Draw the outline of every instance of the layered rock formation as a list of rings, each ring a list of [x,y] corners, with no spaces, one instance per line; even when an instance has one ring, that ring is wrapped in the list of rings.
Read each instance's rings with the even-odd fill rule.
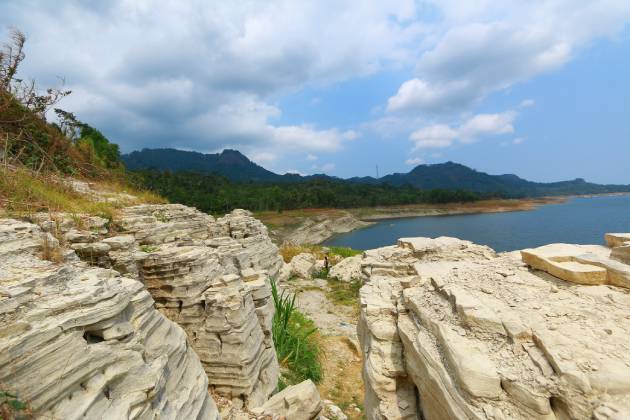
[[[297,228],[284,237],[283,241],[294,245],[315,244],[319,244],[336,235],[341,233],[345,233],[368,226],[372,223],[365,222],[358,219],[348,212],[345,212],[341,217],[337,217],[325,215],[307,219]]]
[[[93,217],[80,220],[62,215],[53,220],[43,215],[39,220],[41,227],[58,237],[89,263],[107,268],[112,268],[143,283],[155,301],[156,306],[163,314],[183,327],[193,348],[200,357],[210,383],[219,394],[256,406],[264,402],[277,386],[278,365],[271,336],[271,322],[274,310],[270,292],[270,277],[276,277],[282,265],[277,249],[270,241],[265,226],[245,211],[238,210],[218,219],[182,205],[141,205],[123,209],[120,215],[113,222]]]
[[[523,251],[523,258],[528,262],[528,255],[539,255],[573,273],[582,273],[584,261],[604,269],[606,282],[591,282],[587,285],[565,281],[546,272],[531,269],[522,261],[520,253],[496,254],[489,248],[451,238],[400,239],[398,245],[365,252],[361,268],[367,280],[361,291],[361,317],[358,329],[364,353],[365,408],[368,419],[621,419],[630,416],[630,294],[619,279],[627,266],[610,257],[611,249],[598,246],[566,247],[550,256],[549,249]]]
[[[187,342],[185,332],[155,309],[153,299],[139,281],[121,276],[113,270],[91,267],[80,261],[72,251],[62,251],[56,239],[33,224],[4,219],[0,223],[0,377],[1,391],[15,393],[21,401],[27,403],[37,418],[75,419],[82,418],[160,418],[169,419],[182,418],[217,419],[218,411],[207,391],[208,381],[199,359]],[[66,259],[65,263],[47,261],[41,258]]]

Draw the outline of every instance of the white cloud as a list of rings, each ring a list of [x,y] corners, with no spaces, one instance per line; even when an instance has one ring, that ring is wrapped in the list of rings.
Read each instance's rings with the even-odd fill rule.
[[[400,111],[437,113],[458,109],[464,109],[474,104],[492,92],[506,88],[514,84],[560,68],[592,41],[600,37],[613,37],[620,33],[630,20],[630,2],[621,0],[584,0],[577,2],[570,0],[536,0],[524,2],[516,0],[475,2],[468,5],[456,0],[442,0],[432,2],[443,18],[433,26],[431,36],[425,39],[426,47],[417,60],[415,77],[403,83],[396,94],[389,99],[387,108],[389,112]]]
[[[84,2],[73,0],[54,5],[47,1],[28,0],[24,2],[0,2],[0,37],[5,29],[14,25],[28,34],[27,58],[22,67],[23,75],[36,78],[44,86],[56,83],[56,75],[65,76],[68,88],[75,92],[61,106],[76,113],[80,118],[99,128],[126,151],[137,148],[166,146],[202,150],[215,150],[234,145],[255,152],[265,151],[283,155],[294,150],[337,151],[343,143],[360,137],[357,131],[318,126],[317,122],[279,124],[275,121],[282,112],[274,103],[279,96],[291,93],[308,85],[323,85],[373,73],[414,61],[413,51],[408,48],[423,36],[423,24],[415,21],[416,5],[413,0],[395,0],[380,4],[353,1],[337,2],[334,7],[322,2],[300,3],[278,0],[265,2],[145,1]]]
[[[439,124],[417,130],[410,134],[409,138],[415,143],[414,151],[415,150],[426,148],[442,148],[449,147],[458,136],[458,132],[447,125]]]
[[[521,144],[526,141],[525,140],[525,139],[526,138],[520,137],[512,140],[512,144],[517,145]]]
[[[406,159],[405,164],[411,166],[416,166],[424,163],[424,161],[422,158],[416,157],[414,158]]]
[[[532,99],[524,99],[519,105],[520,108],[524,108],[531,107],[535,105],[535,101]]]
[[[510,133],[514,132],[513,123],[517,115],[514,111],[508,111],[507,112],[495,114],[478,114],[467,120],[458,130],[458,136],[462,142],[474,142],[477,138],[488,135],[497,135]]]
[[[480,114],[472,116],[457,127],[453,128],[445,124],[436,124],[419,129],[411,133],[409,137],[414,143],[414,150],[436,148],[447,148],[454,144],[456,140],[462,143],[472,143],[484,136],[508,134],[514,132],[513,123],[518,113],[512,111],[506,111],[506,112],[494,114]]]
[[[318,157],[317,156],[312,154],[308,154],[306,157],[307,160],[310,161],[314,161],[318,159]]]

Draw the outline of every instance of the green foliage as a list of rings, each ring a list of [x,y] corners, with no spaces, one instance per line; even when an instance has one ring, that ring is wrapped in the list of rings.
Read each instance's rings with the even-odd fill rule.
[[[463,191],[432,190],[422,190],[408,186],[397,187],[381,184],[362,184],[330,179],[315,179],[299,183],[270,184],[266,183],[234,183],[221,176],[215,175],[207,175],[189,172],[161,172],[153,170],[143,170],[134,173],[136,184],[166,197],[170,201],[192,206],[209,213],[225,213],[237,208],[245,208],[252,211],[261,211],[270,210],[274,211],[310,208],[344,208],[371,207],[379,205],[395,205],[427,203],[467,202],[477,200],[482,197],[472,193]]]
[[[24,416],[29,414],[28,405],[24,402],[20,400],[17,394],[1,390],[0,391],[0,419],[5,420],[16,418],[21,418]]]
[[[140,248],[140,250],[146,253],[150,253],[155,252],[160,250],[160,248],[156,246],[145,245],[141,245]]]
[[[290,385],[296,384],[308,379],[318,383],[322,378],[322,369],[320,361],[320,350],[315,335],[317,330],[313,322],[296,309],[296,296],[285,292],[279,293],[276,282],[272,281],[272,292],[275,308],[275,312],[272,324],[272,333],[276,351],[280,364],[286,370],[280,383],[280,388]]]
[[[332,277],[327,277],[328,285],[331,289],[327,294],[328,299],[338,305],[344,305],[358,308],[359,300],[359,291],[362,286],[361,280],[354,280],[350,282],[344,282]]]
[[[345,258],[351,257],[362,254],[364,252],[360,250],[356,250],[349,247],[343,247],[331,246],[329,247],[328,248],[330,253]]]
[[[118,145],[109,141],[100,131],[92,127],[87,124],[83,123],[80,129],[80,135],[77,141],[78,147],[87,147],[94,156],[96,162],[101,166],[108,169],[116,169],[121,167],[120,153]]]

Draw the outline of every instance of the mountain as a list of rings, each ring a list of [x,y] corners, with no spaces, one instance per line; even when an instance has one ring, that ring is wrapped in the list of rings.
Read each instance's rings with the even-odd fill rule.
[[[176,172],[185,171],[204,173],[212,173],[222,175],[235,182],[279,182],[283,177],[265,169],[251,161],[239,151],[228,149],[216,154],[204,154],[196,152],[173,149],[144,149],[128,154],[122,155],[121,158],[129,170],[148,169]]]
[[[234,182],[283,183],[294,183],[318,180],[344,182],[359,184],[386,184],[396,186],[412,186],[419,189],[428,190],[434,189],[461,190],[498,195],[508,197],[612,193],[617,192],[630,192],[630,185],[603,185],[590,183],[580,178],[574,180],[548,183],[542,183],[529,181],[512,174],[492,175],[472,169],[466,166],[452,162],[419,165],[407,173],[395,173],[378,178],[368,177],[355,177],[344,180],[322,174],[307,176],[292,174],[279,175],[256,164],[238,151],[228,149],[216,154],[208,154],[170,149],[144,149],[120,157],[130,170],[147,169],[176,172],[185,171],[221,175]]]

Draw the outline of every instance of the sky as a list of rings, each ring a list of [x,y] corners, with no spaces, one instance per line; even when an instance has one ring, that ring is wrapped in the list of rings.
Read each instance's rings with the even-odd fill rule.
[[[213,153],[229,148],[240,150],[255,162],[275,172],[318,173],[348,177],[405,172],[418,165],[454,161],[491,174],[513,173],[536,182],[581,178],[600,183],[630,183],[630,0],[460,0],[428,1],[400,0],[201,1],[95,0],[88,1],[0,0],[0,35],[5,41],[12,27],[27,35],[26,56],[19,76],[36,80],[40,87],[58,86],[62,82],[74,92],[58,105],[98,129],[125,152],[147,148],[167,147]]]

